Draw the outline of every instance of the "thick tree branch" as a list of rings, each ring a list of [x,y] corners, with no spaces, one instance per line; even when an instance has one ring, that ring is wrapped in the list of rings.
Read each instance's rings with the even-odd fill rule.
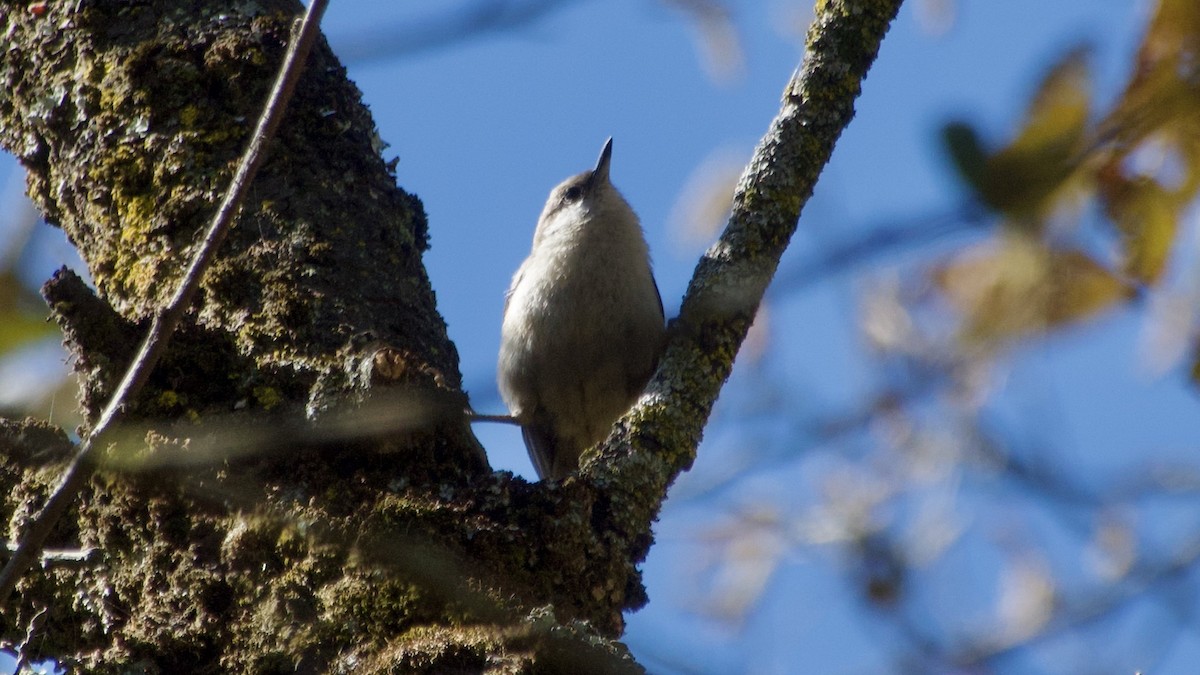
[[[785,89],[782,106],[737,186],[729,223],[718,241],[704,254],[689,285],[665,355],[645,394],[582,470],[585,478],[609,489],[612,513],[617,527],[626,529],[635,559],[643,557],[650,544],[649,529],[674,477],[691,466],[706,421],[781,256],[797,226],[797,220],[843,129],[853,117],[855,100],[890,23],[898,11],[902,0],[833,0],[817,3],[815,19],[809,30],[805,60]]]

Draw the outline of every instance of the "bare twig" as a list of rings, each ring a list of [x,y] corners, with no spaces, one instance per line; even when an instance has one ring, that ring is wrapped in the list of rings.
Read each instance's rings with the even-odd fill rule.
[[[482,414],[470,412],[467,414],[469,423],[496,423],[518,425],[521,424],[516,418],[510,415],[490,414]]]
[[[32,618],[26,628],[26,634],[21,644],[17,646],[16,650],[17,658],[14,666],[13,675],[18,675],[26,668],[31,666],[31,662],[27,654],[27,648],[34,640],[44,621],[49,608],[43,605]]]
[[[81,549],[46,549],[41,552],[40,560],[43,567],[84,567],[94,565],[101,557],[101,551],[97,548],[85,548]],[[11,542],[4,542],[0,549],[0,558],[8,558],[18,550],[18,546]]]
[[[53,526],[63,514],[92,472],[97,449],[104,447],[103,438],[123,417],[125,408],[144,385],[195,295],[201,278],[224,239],[243,202],[246,192],[265,156],[265,149],[278,127],[318,32],[319,21],[329,0],[312,0],[292,39],[273,88],[229,187],[175,293],[168,304],[156,316],[138,352],[89,435],[80,443],[72,460],[45,506],[28,528],[16,552],[0,573],[0,605],[6,603],[21,576],[37,558]]]

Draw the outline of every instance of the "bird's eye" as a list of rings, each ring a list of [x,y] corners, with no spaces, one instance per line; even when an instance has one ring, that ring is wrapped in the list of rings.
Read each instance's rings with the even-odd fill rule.
[[[577,185],[573,185],[564,192],[564,199],[570,202],[579,201],[583,194],[583,190],[581,186]]]

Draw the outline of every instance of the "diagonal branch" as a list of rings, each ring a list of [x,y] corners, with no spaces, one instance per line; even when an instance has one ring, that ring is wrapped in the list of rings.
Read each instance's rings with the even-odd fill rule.
[[[193,300],[202,276],[225,238],[243,202],[248,189],[264,158],[266,146],[278,128],[318,32],[318,26],[328,0],[312,0],[302,21],[295,31],[273,88],[225,196],[171,300],[156,316],[138,352],[89,435],[80,443],[70,464],[42,510],[27,529],[19,546],[0,574],[0,606],[6,603],[21,576],[37,558],[52,528],[70,505],[92,472],[98,450],[104,447],[103,439],[122,419],[125,408],[143,387],[170,340],[172,334]]]
[[[817,3],[815,19],[809,29],[805,59],[786,86],[781,109],[757,149],[736,190],[731,216],[722,237],[703,255],[694,274],[659,369],[640,400],[583,469],[584,477],[610,489],[613,522],[632,543],[634,559],[642,558],[650,543],[649,528],[675,476],[692,465],[705,423],[784,250],[797,227],[797,219],[841,133],[853,117],[855,98],[902,0],[829,0]]]

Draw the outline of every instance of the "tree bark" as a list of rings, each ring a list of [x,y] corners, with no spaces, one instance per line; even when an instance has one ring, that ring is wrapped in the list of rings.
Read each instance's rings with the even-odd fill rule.
[[[131,412],[131,420],[51,545],[95,547],[99,560],[30,571],[0,618],[0,642],[18,646],[37,617],[37,639],[22,645],[25,654],[89,672],[641,672],[619,641],[623,614],[647,601],[637,567],[652,542],[650,527],[671,481],[692,462],[705,419],[812,185],[852,111],[853,99],[900,0],[821,2],[806,65],[789,86],[784,110],[743,182],[729,231],[701,263],[663,363],[648,392],[576,478],[537,486],[488,468],[464,420],[459,366],[422,265],[428,227],[419,201],[396,186],[359,93],[324,43],[316,48],[242,214],[203,283],[199,299]],[[86,2],[4,5],[0,68],[0,140],[29,170],[29,193],[50,222],[62,227],[83,255],[96,291],[68,269],[55,274],[43,290],[83,379],[82,405],[93,420],[123,370],[148,319],[169,297],[191,246],[218,201],[279,63],[298,4],[290,0]],[[65,434],[41,421],[0,423],[0,487],[11,540],[42,504],[71,445]]]

